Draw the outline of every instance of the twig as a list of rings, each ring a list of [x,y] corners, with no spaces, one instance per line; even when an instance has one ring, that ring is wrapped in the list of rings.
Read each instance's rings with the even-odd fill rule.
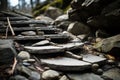
[[[7,17],[8,25],[10,28],[12,35],[15,36],[15,34],[10,22],[9,17]]]
[[[17,63],[17,60],[15,56],[14,58],[14,62],[12,68],[8,73],[11,74],[13,74]]]

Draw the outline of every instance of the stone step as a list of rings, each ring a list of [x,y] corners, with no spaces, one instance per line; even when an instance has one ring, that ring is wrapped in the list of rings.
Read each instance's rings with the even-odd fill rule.
[[[67,50],[79,49],[83,44],[84,43],[69,43],[65,44],[54,44],[51,46],[52,45],[42,46],[38,46],[34,47],[30,46],[26,46],[24,47],[25,49],[26,50],[30,52],[30,53],[37,54],[47,54],[51,53],[51,54],[59,52],[63,52]]]
[[[34,31],[38,32],[39,31],[43,31],[45,35],[46,34],[56,34],[61,31],[61,30],[57,28],[43,27],[13,27],[14,32],[17,34],[19,33],[20,35],[21,32],[28,31]],[[6,33],[6,27],[1,27],[0,29],[0,33]],[[12,30],[8,29],[8,33],[11,33],[11,31]]]
[[[42,59],[40,59],[42,64],[42,65],[50,67],[52,69],[63,71],[81,71],[87,69],[89,69],[91,67],[91,63],[86,62],[79,60],[71,58],[63,57],[58,57],[56,58]]]
[[[91,63],[98,63],[103,64],[101,63],[105,62],[106,58],[101,58],[103,57],[96,56],[92,54],[86,54],[81,56],[83,56],[83,61],[85,61]]]
[[[25,17],[9,17],[10,21],[14,21],[23,20],[29,20],[29,18]],[[0,17],[0,21],[7,21],[7,17]]]

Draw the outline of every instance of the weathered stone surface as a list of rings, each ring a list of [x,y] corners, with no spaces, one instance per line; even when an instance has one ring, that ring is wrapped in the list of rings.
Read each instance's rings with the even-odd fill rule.
[[[32,46],[41,46],[46,45],[50,43],[50,41],[46,40],[45,40],[32,44]]]
[[[24,31],[26,32],[22,32],[21,34],[27,36],[35,36],[36,34],[36,32],[32,31]]]
[[[70,80],[66,77],[68,76],[63,75],[59,80]]]
[[[90,31],[89,27],[86,25],[82,23],[78,22],[74,22],[70,24],[67,30],[69,32],[75,35],[86,34],[88,34]]]
[[[68,27],[71,23],[71,21],[64,21],[60,22],[59,25],[56,21],[55,24],[58,24],[57,27],[58,28],[63,29],[61,30],[66,31]]]
[[[38,54],[46,54],[60,52],[64,52],[66,50],[71,50],[81,48],[79,47],[83,46],[83,43],[68,43],[66,44],[56,44],[44,46],[34,46],[36,47],[32,46],[34,47],[28,46],[23,47],[26,48],[24,49],[31,53]]]
[[[22,74],[26,76],[24,77],[30,77],[31,75],[32,70],[27,67],[26,67],[22,65],[18,65],[17,68],[17,69],[21,74],[22,76]]]
[[[20,75],[18,75],[10,77],[10,79],[8,80],[29,80],[25,77]]]
[[[64,50],[64,48],[57,46],[42,46],[36,47],[27,46],[23,47],[26,48],[24,49],[31,53],[36,54],[47,54],[52,53],[63,52]]]
[[[69,43],[57,45],[63,47],[64,49],[69,50],[77,49],[83,46],[84,43],[80,42],[82,43]]]
[[[68,74],[69,77],[74,80],[103,80],[101,77],[95,74],[91,73],[87,73],[79,74],[81,73],[77,74],[78,73],[74,74]]]
[[[53,20],[53,19],[49,17],[42,15],[38,16],[34,19],[39,20],[45,22],[49,24],[54,21]]]
[[[26,51],[22,51],[18,54],[18,58],[22,60],[25,60],[30,59],[30,54]]]
[[[54,24],[56,24],[56,25],[64,21],[67,21],[69,19],[67,14],[62,14],[64,15],[59,16],[55,19]]]
[[[31,74],[32,75],[28,78],[31,80],[40,80],[40,76],[41,77],[39,73],[34,71],[32,71]]]
[[[113,80],[120,80],[120,69],[116,68],[112,68],[114,69],[111,69],[103,73],[105,74],[102,75],[109,77],[107,78],[111,78]]]
[[[92,63],[102,63],[107,59],[105,58],[104,58],[90,54],[85,54],[87,55],[82,55],[83,57],[83,61],[86,61]]]
[[[49,17],[53,19],[55,19],[59,16],[63,14],[62,10],[59,9],[54,7],[50,7],[45,11],[44,15]]]
[[[60,74],[56,71],[52,70],[48,70],[42,73],[42,79],[47,80],[58,80]]]
[[[89,69],[91,65],[91,64],[80,60],[69,58],[63,57],[59,57],[57,58],[45,59],[41,59],[42,64],[46,65],[53,69],[57,70],[66,71],[81,71],[87,69]]]
[[[13,62],[14,58],[16,55],[17,54],[15,48],[13,44],[13,40],[5,39],[0,39],[0,65],[7,64],[5,65],[10,64]]]
[[[98,50],[99,51],[105,52],[109,52],[111,50],[116,47],[120,48],[120,35],[119,34],[115,36],[114,36],[104,39],[101,41],[95,44],[94,48]]]

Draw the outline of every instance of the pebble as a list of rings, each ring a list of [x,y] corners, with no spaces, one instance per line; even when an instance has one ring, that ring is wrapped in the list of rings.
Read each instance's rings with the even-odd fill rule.
[[[93,64],[92,67],[93,70],[95,70],[99,68],[99,65],[97,64]]]
[[[114,60],[108,60],[107,63],[112,65],[116,63],[115,62]]]
[[[18,58],[24,60],[30,59],[30,54],[26,51],[22,51],[18,54]]]
[[[70,80],[66,77],[68,76],[63,75],[59,80]]]
[[[56,71],[52,70],[48,70],[42,73],[42,79],[47,80],[58,80],[60,74]]]
[[[96,74],[101,75],[103,74],[103,70],[102,69],[98,69]]]

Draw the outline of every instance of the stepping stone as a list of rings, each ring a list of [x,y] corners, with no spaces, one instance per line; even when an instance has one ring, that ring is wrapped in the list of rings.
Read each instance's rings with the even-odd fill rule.
[[[81,71],[87,69],[89,69],[91,67],[91,63],[86,62],[79,60],[71,58],[63,57],[56,57],[56,58],[42,59],[41,60],[42,64],[45,66],[47,66],[51,68],[52,69],[64,71]]]
[[[70,79],[73,80],[105,80],[103,79],[98,75],[91,73],[83,73],[85,74],[77,73],[71,73],[67,74]]]
[[[28,20],[30,18],[24,17],[9,17],[10,21],[14,21],[23,20]],[[7,21],[7,17],[0,17],[0,21]]]
[[[105,61],[107,59],[105,58],[101,58],[103,57],[96,56],[92,54],[86,54],[81,56],[83,56],[83,61],[89,62],[92,63],[101,63]]]
[[[38,54],[47,54],[60,52],[64,52],[64,48],[56,46],[42,46],[36,47],[26,46],[24,47],[26,51],[27,50],[29,53]]]
[[[57,46],[57,43],[54,47],[54,45],[50,46],[52,45],[44,46],[32,46],[34,47],[30,46],[26,46],[24,47],[25,49],[26,50],[31,53],[36,54],[47,54],[51,53],[64,52],[66,49],[69,50],[80,48],[81,45],[82,47],[83,43],[69,43],[67,44],[58,44]]]

